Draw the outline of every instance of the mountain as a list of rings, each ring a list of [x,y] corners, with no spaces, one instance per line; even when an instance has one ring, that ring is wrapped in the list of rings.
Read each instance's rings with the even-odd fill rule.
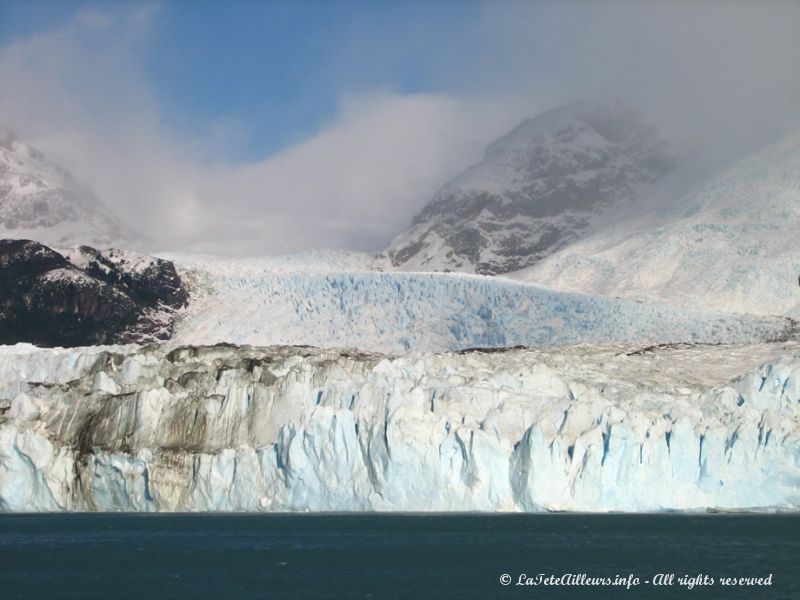
[[[643,351],[624,347],[581,347],[432,354],[415,353],[399,357],[299,348],[121,346],[110,348],[39,349],[28,346],[0,347],[0,512],[80,511],[484,511],[488,512],[729,510],[800,509],[800,360],[796,344],[738,347],[714,346]]]
[[[645,217],[622,219],[559,251],[532,267],[509,276],[518,279],[564,290],[734,312],[799,316],[800,310],[800,132],[753,153],[720,171],[703,185],[671,201]]]
[[[410,229],[396,238],[387,251],[393,264],[405,270],[473,272],[483,274],[507,273],[532,265],[555,251],[584,236],[607,211],[623,209],[674,167],[675,162],[666,144],[635,110],[617,101],[593,102],[584,101],[545,113],[523,122],[515,129],[489,146],[484,159],[444,186],[415,218]]]
[[[78,346],[107,343],[144,342],[168,339],[172,334],[175,311],[187,303],[188,295],[173,265],[167,261],[122,250],[97,250],[86,245],[59,252],[32,240],[0,240],[0,344],[33,343],[44,346]]]
[[[91,191],[79,184],[71,174],[61,167],[48,160],[41,152],[17,139],[11,132],[0,129],[0,237],[32,239],[47,244],[67,245],[86,244],[102,247],[124,244],[134,238],[108,212]]]

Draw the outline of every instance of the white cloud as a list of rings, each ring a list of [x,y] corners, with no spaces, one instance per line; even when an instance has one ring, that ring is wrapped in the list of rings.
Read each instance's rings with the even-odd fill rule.
[[[777,2],[762,10],[746,3],[677,3],[669,6],[614,2],[606,4],[553,4],[544,9],[524,4],[488,5],[477,32],[481,49],[461,71],[447,74],[452,92],[406,95],[383,89],[345,95],[334,118],[315,135],[271,157],[248,164],[227,164],[207,158],[220,155],[208,148],[237,142],[247,124],[230,118],[210,123],[191,140],[175,137],[165,125],[151,84],[136,59],[159,12],[155,3],[120,14],[84,12],[59,29],[21,39],[0,48],[0,125],[9,127],[86,181],[123,221],[164,246],[201,248],[204,242],[241,242],[254,251],[283,252],[318,247],[380,248],[401,231],[441,184],[481,157],[484,145],[545,105],[542,98],[570,101],[577,96],[611,93],[640,102],[674,133],[706,149],[733,148],[781,129],[800,101],[800,41],[795,31],[797,7]],[[443,39],[443,52],[457,56],[459,49]],[[385,51],[398,51],[395,39]]]
[[[123,221],[162,245],[225,248],[228,240],[262,252],[286,252],[318,247],[380,248],[401,231],[441,184],[481,157],[485,143],[515,123],[520,108],[509,101],[491,98],[466,101],[443,95],[403,95],[380,89],[343,97],[336,117],[313,137],[264,160],[242,166],[216,163],[200,157],[210,154],[164,133],[154,97],[133,58],[131,47],[136,41],[128,26],[143,32],[142,15],[113,24],[99,15],[83,13],[65,27],[0,48],[0,79],[13,91],[0,98],[0,120],[86,181]],[[209,139],[226,138],[225,123],[209,124]]]
[[[315,246],[346,246],[358,248],[378,248],[409,224],[412,215],[422,207],[442,183],[482,156],[486,142],[512,125],[515,118],[486,109],[483,102],[468,103],[437,95],[403,96],[385,92],[346,97],[334,122],[310,139],[263,161],[215,174],[212,180],[216,197],[233,199],[234,213],[246,223],[256,216],[267,227],[271,221],[279,223],[283,235],[275,234],[275,241],[282,251],[308,246],[309,236]]]

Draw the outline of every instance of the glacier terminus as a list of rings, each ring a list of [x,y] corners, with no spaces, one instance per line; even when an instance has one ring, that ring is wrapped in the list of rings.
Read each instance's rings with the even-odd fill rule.
[[[786,342],[773,344],[639,346],[623,344],[536,349],[476,350],[440,353],[414,352],[399,356],[354,351],[288,347],[212,346],[117,346],[45,350],[22,344],[0,349],[0,508],[5,511],[531,511],[797,510],[800,505],[800,344]]]

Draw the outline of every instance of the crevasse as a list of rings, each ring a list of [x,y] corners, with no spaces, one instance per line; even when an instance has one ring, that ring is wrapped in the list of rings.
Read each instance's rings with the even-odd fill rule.
[[[790,337],[794,323],[781,317],[758,317],[686,309],[663,304],[643,304],[632,301],[567,293],[499,278],[455,274],[421,273],[320,272],[271,273],[234,261],[223,263],[205,263],[200,270],[185,277],[194,282],[191,304],[176,324],[174,342],[194,345],[224,342],[259,345],[302,344],[324,347],[354,347],[371,351],[397,353],[413,350],[440,352],[476,347],[498,347],[620,342],[653,343],[697,342],[702,343],[743,343]]]

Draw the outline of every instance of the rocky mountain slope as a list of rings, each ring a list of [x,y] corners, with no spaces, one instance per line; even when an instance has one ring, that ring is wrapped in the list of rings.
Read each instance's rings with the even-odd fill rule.
[[[32,239],[47,244],[89,244],[101,247],[124,244],[134,238],[132,234],[123,228],[108,212],[90,190],[80,185],[70,173],[47,159],[42,153],[19,140],[11,132],[0,129],[0,237]]]
[[[507,135],[488,147],[484,161],[472,167],[442,188],[414,220],[411,229],[395,238],[387,252],[393,264],[405,270],[456,271],[490,274],[506,273],[532,265],[555,251],[584,236],[606,211],[623,209],[674,167],[674,161],[666,145],[636,111],[618,102],[579,102],[525,121]]]
[[[99,251],[83,245],[60,253],[44,245],[28,240],[0,240],[0,345],[27,342],[45,346],[74,346],[120,342],[148,341],[168,339],[172,334],[175,310],[187,304],[188,295],[171,262],[118,250]]]
[[[724,509],[800,509],[800,350],[796,344],[656,349],[623,346],[409,355],[397,357],[296,348],[184,347],[170,351],[156,346],[52,350],[21,346],[0,348],[0,511],[98,510],[103,511],[353,511],[640,511]]]
[[[511,275],[517,279],[571,291],[743,313],[800,315],[800,134],[794,134],[743,159],[723,170],[705,184],[641,218],[622,219],[555,253],[533,267]]]

